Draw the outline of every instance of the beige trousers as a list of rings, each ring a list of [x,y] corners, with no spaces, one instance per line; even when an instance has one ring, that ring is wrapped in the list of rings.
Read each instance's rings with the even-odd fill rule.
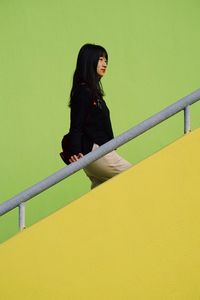
[[[132,166],[132,164],[127,161],[115,152],[117,151],[112,151],[101,158],[92,163],[86,167],[85,166],[84,170],[86,174],[90,179],[91,181],[91,189],[92,189],[107,180],[124,171]],[[94,144],[92,150],[93,151],[99,147],[97,144]]]

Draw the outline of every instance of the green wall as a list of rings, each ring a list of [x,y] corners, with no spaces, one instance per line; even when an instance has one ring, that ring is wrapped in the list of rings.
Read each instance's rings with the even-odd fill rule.
[[[199,87],[200,51],[199,33],[200,23],[199,13],[200,3],[196,0],[142,1],[130,0],[123,1],[105,0],[75,1],[59,0],[54,1],[40,0],[12,0],[6,1],[0,0],[0,94],[1,108],[0,112],[1,128],[1,192],[0,203],[33,184],[41,180],[64,166],[59,157],[60,139],[69,128],[69,112],[67,104],[76,57],[80,47],[87,42],[102,44],[109,52],[109,68],[103,83],[106,94],[105,98],[110,108],[115,136],[140,122]],[[89,181],[81,171],[72,177],[64,181],[27,203],[27,227],[78,197],[89,190]],[[183,131],[183,114],[180,114],[119,149],[118,152],[135,164],[136,163],[181,136]],[[0,242],[17,232],[17,209],[0,218]],[[199,127],[200,102],[192,106],[192,128]]]

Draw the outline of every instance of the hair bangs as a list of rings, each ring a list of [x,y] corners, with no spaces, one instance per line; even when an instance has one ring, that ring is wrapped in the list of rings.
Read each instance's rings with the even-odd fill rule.
[[[98,57],[102,57],[106,58],[107,61],[108,59],[108,54],[106,50],[106,49],[101,46],[97,46],[98,48]]]

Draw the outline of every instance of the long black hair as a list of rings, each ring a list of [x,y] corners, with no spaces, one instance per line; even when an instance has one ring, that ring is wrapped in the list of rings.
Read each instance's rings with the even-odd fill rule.
[[[74,95],[77,89],[82,85],[86,85],[90,90],[94,99],[103,98],[104,94],[103,88],[101,83],[100,78],[97,73],[97,66],[99,58],[100,57],[105,57],[108,62],[108,55],[106,50],[102,46],[88,43],[88,44],[83,45],[80,50],[78,55],[76,67],[73,77],[72,89],[71,89],[69,106],[71,106],[71,102]]]

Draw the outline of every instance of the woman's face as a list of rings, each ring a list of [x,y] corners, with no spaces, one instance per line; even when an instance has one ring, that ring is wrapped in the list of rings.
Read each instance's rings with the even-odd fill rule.
[[[99,57],[98,63],[97,66],[97,74],[101,77],[103,77],[106,71],[107,65],[107,61],[105,57]]]

